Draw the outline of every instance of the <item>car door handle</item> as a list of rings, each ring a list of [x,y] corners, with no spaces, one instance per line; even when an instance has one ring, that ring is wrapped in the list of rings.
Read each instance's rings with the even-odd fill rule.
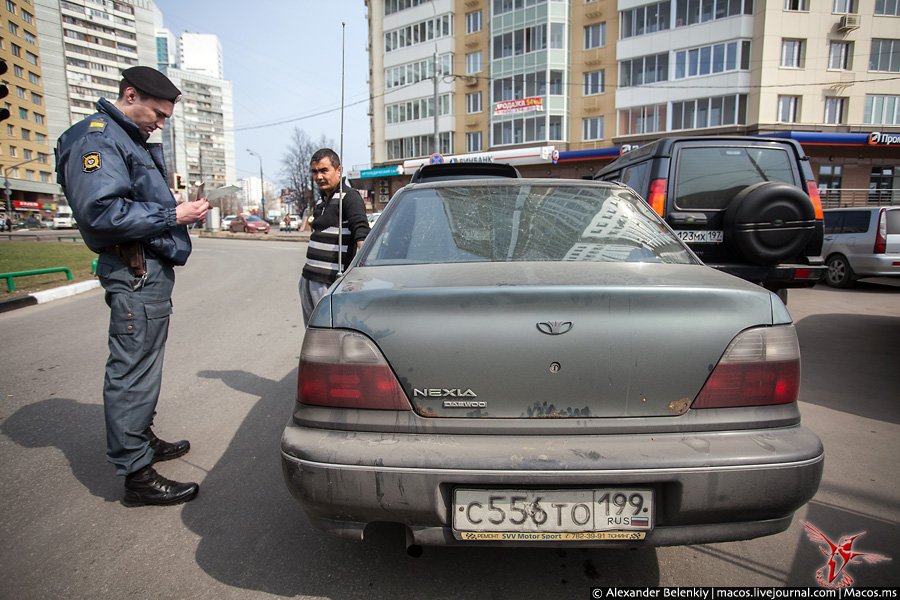
[[[689,213],[675,212],[669,213],[669,221],[675,225],[707,225],[708,222],[706,214],[693,212]]]

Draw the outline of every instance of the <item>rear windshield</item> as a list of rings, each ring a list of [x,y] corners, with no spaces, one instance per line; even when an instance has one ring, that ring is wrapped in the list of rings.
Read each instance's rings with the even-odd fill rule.
[[[900,209],[886,210],[887,224],[887,235],[895,235],[900,234]]]
[[[725,209],[735,195],[747,186],[763,181],[794,182],[791,156],[785,149],[765,147],[685,147],[679,151],[675,181],[675,204],[680,209]]]
[[[541,184],[507,185],[482,181],[478,183],[463,182],[405,191],[394,198],[383,225],[368,242],[360,263],[367,266],[433,263],[539,261],[650,262],[691,265],[696,261],[641,199],[626,190],[604,186]]]

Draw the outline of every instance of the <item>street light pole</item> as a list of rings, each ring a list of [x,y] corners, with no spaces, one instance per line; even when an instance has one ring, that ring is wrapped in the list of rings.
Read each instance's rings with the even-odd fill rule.
[[[261,214],[260,218],[264,220],[266,219],[265,206],[264,190],[263,169],[261,155],[258,153],[250,149],[247,149],[247,152],[257,157],[259,161],[261,194],[260,209]]]

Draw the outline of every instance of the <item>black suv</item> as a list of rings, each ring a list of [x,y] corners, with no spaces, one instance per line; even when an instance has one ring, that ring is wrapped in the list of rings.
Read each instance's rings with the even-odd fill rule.
[[[794,140],[737,136],[665,137],[625,154],[598,172],[595,179],[625,183],[641,195],[707,265],[776,291],[786,301],[786,288],[811,287],[824,276],[826,269],[821,255],[823,240],[823,215],[818,192],[808,158],[799,144]]]

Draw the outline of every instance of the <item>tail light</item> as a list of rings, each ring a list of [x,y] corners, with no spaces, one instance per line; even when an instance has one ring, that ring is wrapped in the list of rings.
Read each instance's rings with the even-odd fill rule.
[[[887,241],[887,224],[886,211],[882,208],[879,212],[878,223],[876,230],[876,238],[873,251],[876,254],[882,254],[886,253]]]
[[[386,410],[412,410],[410,405],[393,372],[381,352],[371,340],[361,334],[340,330],[307,329],[300,356],[297,395],[297,401],[307,405]]]
[[[666,180],[662,179],[659,179],[651,181],[649,189],[649,204],[654,211],[660,216],[664,216],[665,199],[666,191]]]
[[[815,181],[807,181],[807,190],[814,208],[814,214],[816,220],[824,220],[824,215],[819,191]]]
[[[692,405],[694,409],[758,406],[790,403],[796,401],[799,392],[800,376],[800,358],[798,341],[793,325],[755,328],[741,333],[731,342]]]

